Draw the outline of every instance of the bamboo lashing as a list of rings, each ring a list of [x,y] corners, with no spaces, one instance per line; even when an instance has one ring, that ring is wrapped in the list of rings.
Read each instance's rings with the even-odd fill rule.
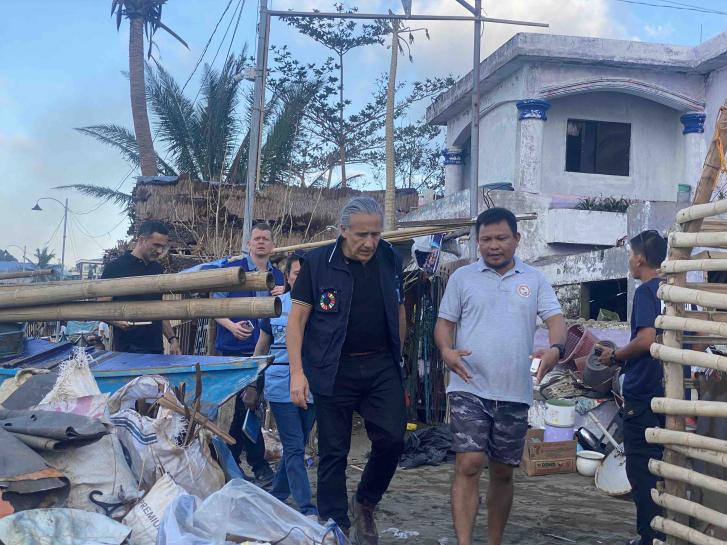
[[[651,349],[651,356],[664,362],[675,363],[687,366],[698,366],[727,372],[727,357],[714,354],[710,354],[689,350],[673,348],[658,344],[652,344]]]
[[[652,521],[651,526],[652,528],[669,536],[674,536],[693,545],[727,545],[727,542],[707,535],[687,526],[660,516],[656,516]]]
[[[694,433],[679,431],[668,430],[659,428],[648,428],[645,435],[647,442],[665,445],[679,445],[696,448],[700,448],[720,452],[727,453],[727,441],[719,439],[698,435]]]
[[[52,269],[40,269],[42,270],[28,271],[19,271],[4,273],[0,273],[0,280],[7,280],[23,278],[28,278],[40,276],[47,276],[53,273]]]
[[[678,481],[702,488],[702,489],[723,494],[727,494],[727,482],[686,468],[657,460],[651,459],[649,462],[649,469],[653,474],[664,478]]]
[[[723,248],[727,247],[727,232],[710,232],[682,233],[676,232],[669,235],[669,244],[675,248],[690,248],[703,246],[710,247]]]
[[[714,401],[703,401],[663,398],[652,398],[651,403],[652,411],[662,414],[688,416],[703,416],[710,417],[727,418],[727,403]]]
[[[656,504],[667,509],[671,509],[699,520],[722,528],[727,529],[727,515],[706,507],[694,502],[673,496],[669,494],[652,489],[651,494],[652,498]]]
[[[684,287],[663,284],[659,287],[658,296],[662,301],[675,303],[688,304],[693,304],[710,308],[727,308],[727,294],[713,293],[709,293]]]
[[[186,273],[151,275],[106,279],[62,282],[51,285],[37,284],[17,287],[0,291],[0,309],[5,308],[55,304],[102,297],[189,292],[205,292],[219,290],[241,290],[258,291],[271,290],[275,285],[272,272],[246,272],[240,267],[231,267]]]
[[[667,447],[689,458],[702,461],[722,467],[727,469],[727,453],[719,453],[707,450],[681,446],[677,445],[671,445]]]
[[[727,270],[727,262],[718,258],[710,259],[684,259],[664,262],[660,269],[662,274],[666,274],[683,273],[691,271],[723,271]]]
[[[282,308],[280,300],[276,297],[235,297],[228,298],[194,299],[163,301],[80,303],[31,307],[24,307],[0,310],[0,322],[87,320],[114,321],[148,321],[180,319],[245,317],[246,318],[270,318],[280,316]]]

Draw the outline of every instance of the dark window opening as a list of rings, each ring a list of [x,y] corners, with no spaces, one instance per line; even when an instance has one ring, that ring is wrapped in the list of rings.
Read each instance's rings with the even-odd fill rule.
[[[600,314],[602,318],[618,315],[619,321],[627,321],[627,279],[612,280],[591,282],[581,284],[581,316],[586,319],[598,319]]]
[[[620,123],[569,119],[567,123],[566,150],[566,171],[609,175],[628,176],[629,172],[631,125],[627,123]]]

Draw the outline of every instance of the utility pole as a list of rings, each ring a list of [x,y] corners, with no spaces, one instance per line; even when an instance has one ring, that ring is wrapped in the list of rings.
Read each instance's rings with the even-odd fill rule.
[[[267,9],[267,0],[259,0],[258,41],[256,55],[256,69],[252,110],[248,156],[246,184],[246,196],[244,209],[242,247],[242,253],[246,253],[248,244],[251,234],[252,222],[254,211],[254,197],[258,184],[260,169],[260,157],[263,127],[268,50],[270,27],[270,16]]]
[[[476,0],[473,12],[475,17],[474,26],[474,35],[472,100],[471,115],[471,146],[470,159],[471,165],[469,194],[470,208],[470,217],[474,221],[478,215],[479,171],[479,142],[480,98],[480,59],[482,22],[480,18],[481,14],[481,0]],[[474,223],[470,228],[470,239],[469,243],[470,261],[476,261],[478,246],[477,242],[478,236],[476,225]]]
[[[62,247],[61,262],[61,280],[64,280],[65,276],[65,253],[66,243],[67,229],[68,207],[68,198],[66,198],[64,208],[64,218]]]

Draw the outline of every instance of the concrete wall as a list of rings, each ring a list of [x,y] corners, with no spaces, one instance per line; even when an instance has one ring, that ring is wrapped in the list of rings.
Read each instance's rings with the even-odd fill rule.
[[[613,246],[620,239],[627,234],[627,221],[626,214],[609,212],[568,209],[553,209],[548,211],[544,224],[546,231],[546,242],[551,243],[560,243],[603,246]]]
[[[678,112],[660,104],[627,94],[595,92],[570,96],[552,100],[544,130],[543,143],[541,188],[543,192],[595,196],[623,196],[634,199],[675,200],[683,169],[683,139]],[[630,176],[614,176],[569,172],[565,172],[566,144],[567,119],[578,119],[631,123]]]
[[[708,145],[712,138],[719,109],[723,104],[727,98],[727,67],[713,71],[707,78],[706,85],[706,100],[707,104],[706,109],[705,131],[704,133],[705,141]]]
[[[479,180],[480,185],[490,183],[508,182],[515,184],[517,156],[517,110],[512,102],[507,102],[496,107],[481,120],[480,129],[479,163],[480,167]]]

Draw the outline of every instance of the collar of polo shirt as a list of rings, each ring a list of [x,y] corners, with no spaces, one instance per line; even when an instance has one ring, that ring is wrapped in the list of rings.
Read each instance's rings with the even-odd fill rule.
[[[513,260],[514,262],[514,266],[511,270],[517,273],[523,273],[523,263],[518,256],[514,256]],[[486,264],[484,259],[481,255],[477,262],[479,266],[479,270],[482,272],[488,270],[495,272],[497,272]]]

